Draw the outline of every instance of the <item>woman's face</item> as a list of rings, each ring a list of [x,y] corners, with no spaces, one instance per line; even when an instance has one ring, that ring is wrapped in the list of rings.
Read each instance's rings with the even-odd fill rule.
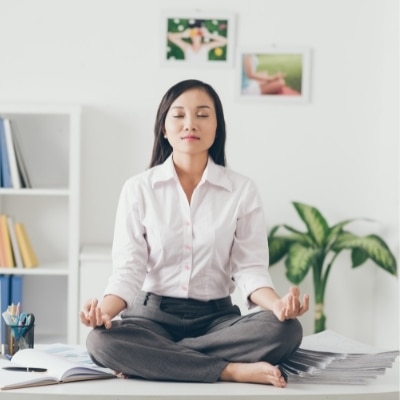
[[[194,155],[204,154],[208,156],[208,151],[214,142],[216,134],[217,124],[217,118],[213,100],[203,89],[191,89],[181,94],[172,104],[165,118],[165,135],[171,146],[175,155],[179,153]]]

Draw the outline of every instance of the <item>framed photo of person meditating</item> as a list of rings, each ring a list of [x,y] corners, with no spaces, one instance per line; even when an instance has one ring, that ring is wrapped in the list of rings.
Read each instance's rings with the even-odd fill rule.
[[[308,102],[310,99],[310,66],[311,50],[308,48],[283,48],[272,46],[274,47],[243,49],[237,52],[237,80],[236,84],[238,97],[242,100],[257,100],[279,102]]]
[[[161,27],[162,35],[161,59],[163,64],[167,64],[175,66],[180,65],[197,67],[201,66],[216,67],[225,67],[233,65],[234,57],[234,40],[235,18],[233,13],[219,12],[196,11],[187,12],[165,11],[162,15]]]

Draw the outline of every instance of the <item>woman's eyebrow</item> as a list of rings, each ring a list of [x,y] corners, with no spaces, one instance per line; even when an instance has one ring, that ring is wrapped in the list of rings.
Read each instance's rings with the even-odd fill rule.
[[[207,105],[198,105],[200,106],[195,107],[199,109],[202,108],[210,109],[211,107]],[[184,107],[182,106],[173,106],[172,105],[171,110],[174,109],[184,109]]]

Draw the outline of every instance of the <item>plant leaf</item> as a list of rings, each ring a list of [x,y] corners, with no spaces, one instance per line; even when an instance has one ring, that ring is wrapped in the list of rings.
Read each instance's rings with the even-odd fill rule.
[[[303,280],[311,266],[312,266],[318,253],[319,253],[319,249],[315,249],[307,247],[305,247],[298,243],[295,243],[290,246],[287,257],[285,261],[286,271],[286,275],[290,282],[295,284],[299,284]]]
[[[284,237],[278,236],[270,236],[268,240],[269,254],[269,265],[271,265],[275,264],[283,258],[287,253],[291,242]]]
[[[299,231],[287,225],[283,225],[288,231],[292,232],[292,236],[291,234],[288,238],[294,242],[298,242],[306,247],[315,246],[315,243],[313,239],[308,233],[302,232]]]
[[[350,219],[338,223],[331,227],[329,230],[327,237],[327,243],[328,245],[333,243],[336,239],[339,234],[343,231],[343,227],[354,220],[355,219]]]
[[[360,237],[345,231],[338,236],[332,248],[336,252],[345,249],[355,249],[357,248],[362,251],[379,266],[388,272],[393,275],[397,275],[397,264],[394,256],[383,239],[376,235],[369,235],[364,237]],[[357,253],[356,265],[353,261],[353,267],[361,265],[360,260],[364,257],[361,253]]]
[[[293,202],[294,207],[303,221],[306,225],[310,235],[318,246],[322,246],[325,244],[329,230],[329,227],[325,219],[319,211],[314,207],[301,203],[297,202]]]
[[[270,237],[274,236],[274,235],[277,231],[281,225],[276,225],[272,227],[269,234]]]
[[[360,248],[353,248],[351,253],[352,265],[353,268],[357,267],[361,265],[369,258],[368,253],[363,250]]]

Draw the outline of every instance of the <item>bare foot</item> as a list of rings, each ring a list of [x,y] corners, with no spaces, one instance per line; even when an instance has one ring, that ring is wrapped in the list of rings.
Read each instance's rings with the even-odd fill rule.
[[[279,387],[286,387],[286,382],[279,369],[271,364],[264,362],[258,362],[256,363],[229,363],[222,372],[220,378],[224,381],[230,381],[248,383],[254,383],[267,384]]]
[[[128,377],[129,376],[121,372],[115,371],[114,370],[114,375],[118,377],[118,378],[127,379]]]

